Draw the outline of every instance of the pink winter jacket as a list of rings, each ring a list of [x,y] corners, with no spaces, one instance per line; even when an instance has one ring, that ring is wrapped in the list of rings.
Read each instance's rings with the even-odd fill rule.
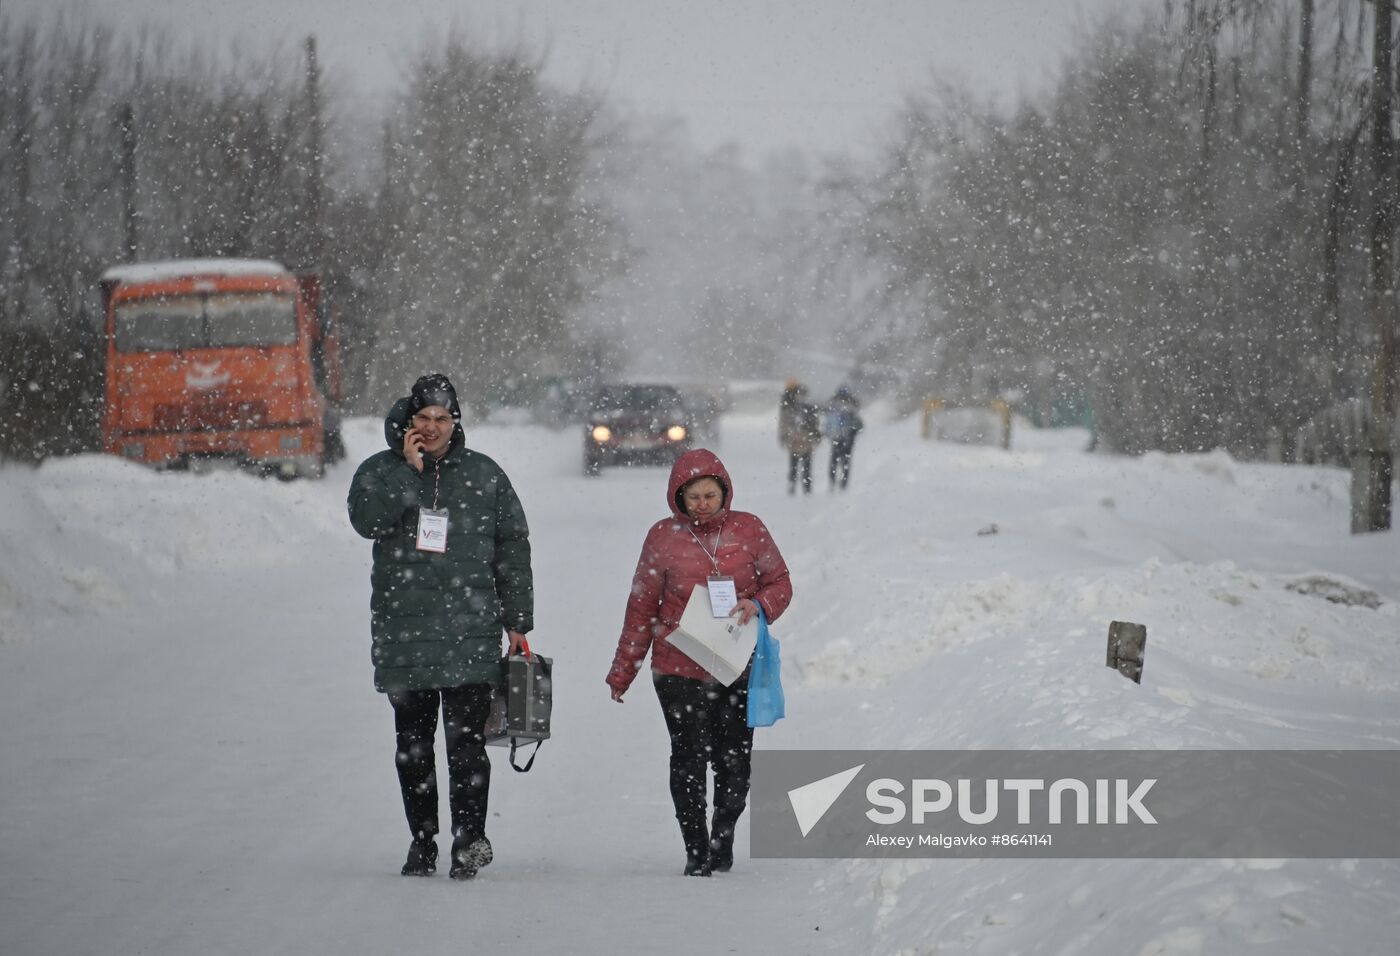
[[[755,515],[731,510],[734,491],[730,476],[718,458],[709,450],[697,449],[683,454],[672,468],[666,498],[673,514],[650,527],[635,571],[621,635],[606,682],[620,693],[630,686],[651,647],[653,672],[705,680],[715,679],[691,659],[671,646],[667,638],[675,629],[695,585],[705,583],[713,567],[705,549],[716,554],[720,573],[734,578],[738,597],[756,600],[770,622],[779,619],[793,598],[788,568],[764,524]],[[717,478],[725,490],[724,510],[704,522],[693,521],[685,514],[678,500],[681,487],[694,478],[704,476]]]

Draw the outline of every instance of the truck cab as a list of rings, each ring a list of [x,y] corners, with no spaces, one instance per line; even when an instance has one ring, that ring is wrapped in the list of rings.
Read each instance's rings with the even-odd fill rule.
[[[314,307],[315,277],[300,278],[275,261],[241,259],[195,259],[131,264],[111,268],[100,278],[106,325],[107,372],[103,435],[105,452],[157,466],[178,466],[199,458],[227,458],[282,477],[318,477],[323,473],[334,415],[312,361],[324,332]]]

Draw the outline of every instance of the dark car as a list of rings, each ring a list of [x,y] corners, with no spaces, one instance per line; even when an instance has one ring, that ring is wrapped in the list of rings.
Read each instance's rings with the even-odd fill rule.
[[[617,384],[600,387],[588,404],[584,436],[584,473],[596,476],[604,465],[631,464],[671,464],[682,453],[691,447],[692,432],[686,407],[679,391],[671,385]]]

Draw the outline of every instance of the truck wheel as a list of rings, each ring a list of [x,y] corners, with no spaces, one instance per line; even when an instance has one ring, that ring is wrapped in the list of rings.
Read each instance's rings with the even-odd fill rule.
[[[347,453],[340,427],[338,425],[332,429],[326,431],[324,438],[323,464],[334,464],[344,459]]]

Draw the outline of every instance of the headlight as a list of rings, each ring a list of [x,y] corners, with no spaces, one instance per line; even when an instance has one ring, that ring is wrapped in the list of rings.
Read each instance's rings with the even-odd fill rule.
[[[607,426],[599,425],[592,429],[591,435],[594,440],[601,443],[609,440],[611,436],[611,431]]]
[[[666,433],[668,439],[674,442],[678,442],[684,440],[687,434],[686,427],[679,425],[674,425],[669,427]]]

